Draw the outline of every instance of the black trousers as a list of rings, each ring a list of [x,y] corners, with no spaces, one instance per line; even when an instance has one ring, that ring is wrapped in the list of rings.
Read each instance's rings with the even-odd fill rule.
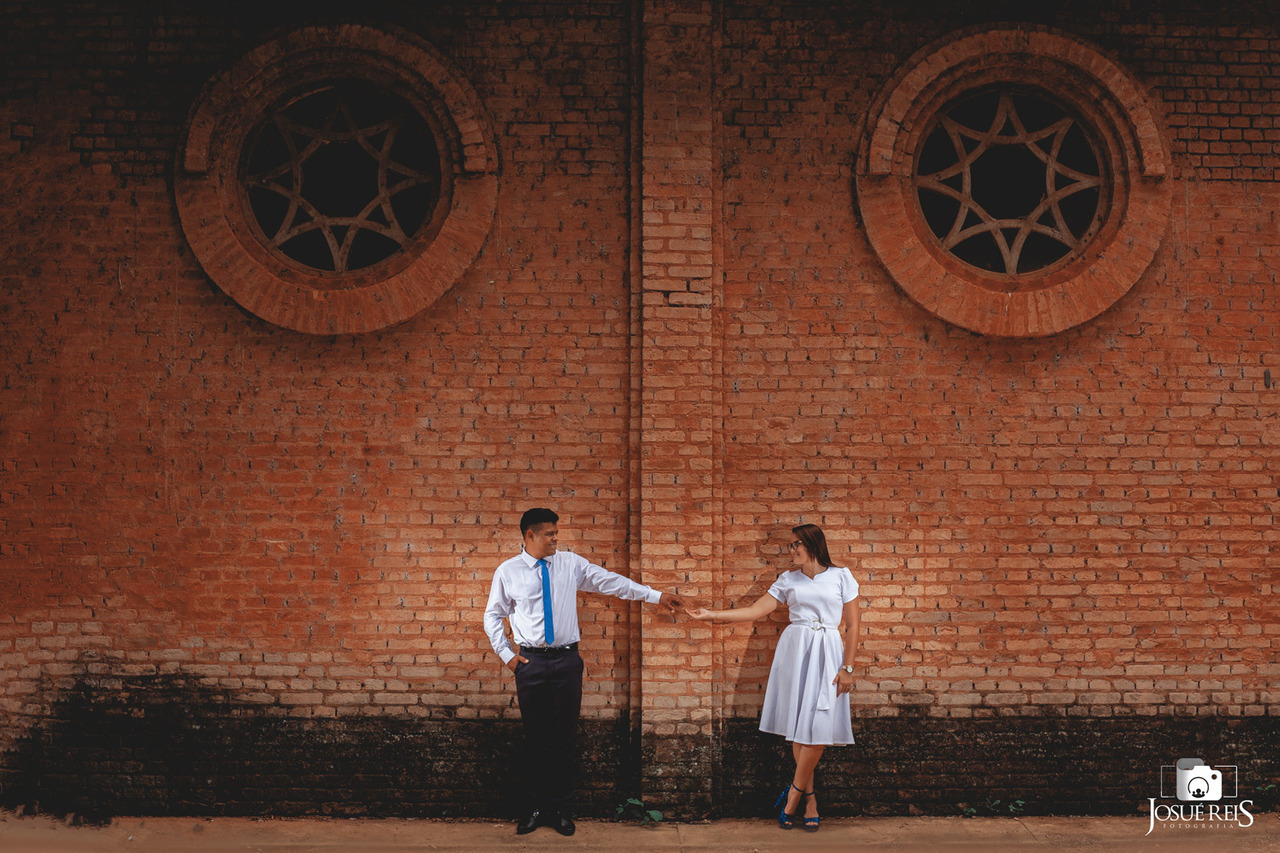
[[[581,704],[584,663],[577,650],[549,655],[527,654],[528,663],[519,664],[515,671],[517,695],[525,733],[525,748],[518,774],[529,801],[525,807],[571,811],[577,770],[577,733]]]

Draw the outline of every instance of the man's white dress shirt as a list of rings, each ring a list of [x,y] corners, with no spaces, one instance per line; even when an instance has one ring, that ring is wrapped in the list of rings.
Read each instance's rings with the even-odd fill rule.
[[[522,549],[520,554],[502,563],[495,572],[484,616],[484,626],[493,648],[505,665],[516,655],[504,633],[502,619],[509,618],[514,640],[522,647],[568,646],[581,640],[576,608],[576,594],[579,590],[604,594],[628,600],[644,600],[650,603],[659,603],[661,592],[595,565],[573,552],[561,551],[548,558],[552,605],[552,620],[555,632],[553,642],[548,644],[545,639],[541,571],[535,559]]]

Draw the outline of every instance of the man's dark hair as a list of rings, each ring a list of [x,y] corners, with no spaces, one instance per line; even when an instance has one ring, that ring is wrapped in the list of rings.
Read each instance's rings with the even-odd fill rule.
[[[527,510],[522,516],[520,523],[520,527],[522,538],[528,530],[543,524],[553,524],[558,522],[558,515],[551,509],[538,507]]]

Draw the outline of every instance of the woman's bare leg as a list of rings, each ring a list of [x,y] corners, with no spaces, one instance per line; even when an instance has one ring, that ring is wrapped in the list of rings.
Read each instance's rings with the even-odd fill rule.
[[[794,786],[789,793],[787,804],[788,813],[794,813],[802,792],[813,791],[815,769],[825,749],[825,745],[806,745],[793,743],[793,754],[796,759],[796,769],[792,784]],[[818,817],[815,799],[810,797],[805,812],[806,817]]]
[[[789,814],[794,814],[803,792],[813,791],[814,770],[826,746],[821,745],[807,745],[793,742],[793,754],[796,764],[796,769],[788,795],[785,810]],[[811,798],[804,814],[809,817],[817,816],[816,805]]]

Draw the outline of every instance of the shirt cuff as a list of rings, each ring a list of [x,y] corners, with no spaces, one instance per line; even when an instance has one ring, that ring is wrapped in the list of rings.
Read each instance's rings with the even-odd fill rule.
[[[517,655],[509,646],[503,649],[497,651],[502,661],[505,666]]]
[[[648,589],[644,600],[648,603],[653,604],[659,603],[661,596],[661,591],[650,588],[646,588]]]

